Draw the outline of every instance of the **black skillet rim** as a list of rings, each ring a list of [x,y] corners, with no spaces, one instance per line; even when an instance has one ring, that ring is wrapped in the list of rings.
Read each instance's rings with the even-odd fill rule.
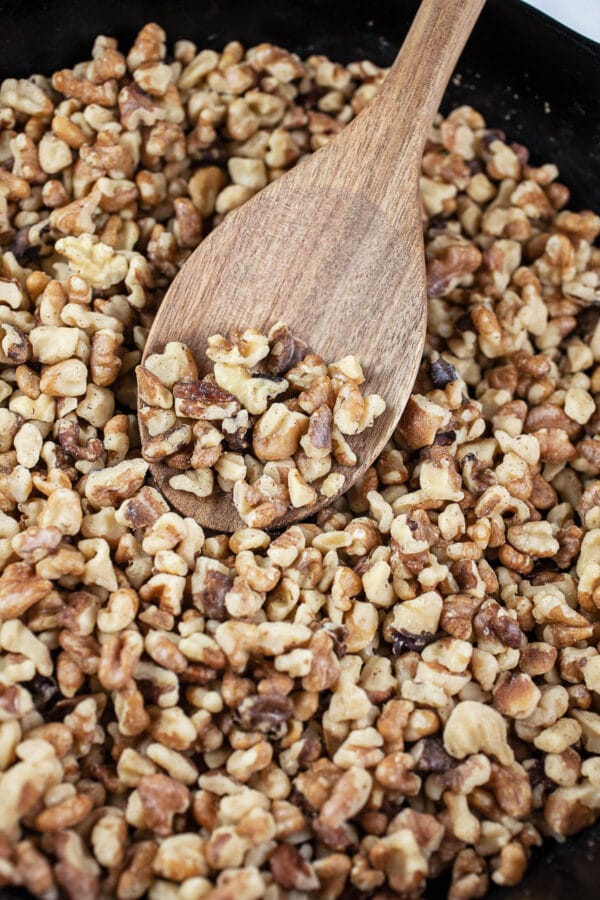
[[[202,45],[219,47],[227,40],[241,36],[252,42],[275,40],[302,53],[325,52],[345,62],[353,58],[370,57],[386,65],[391,61],[418,3],[409,0],[286,0],[278,5],[266,0],[207,0],[201,7],[185,0],[173,0],[168,5],[160,0],[106,0],[101,4],[79,0],[43,0],[28,5],[10,0],[0,0],[0,77],[29,75],[32,71],[47,72],[88,57],[94,35],[105,31],[129,41],[142,23],[155,18],[167,29],[170,41],[180,37],[194,37]],[[558,161],[565,181],[573,190],[573,208],[600,208],[600,138],[600,46],[517,0],[489,0],[446,94],[443,109],[468,101],[484,111],[490,127],[504,127],[510,138],[530,146],[534,161]],[[600,858],[600,825],[562,844],[548,843],[536,853],[523,883],[511,891],[495,889],[487,896],[517,900],[561,900],[571,892],[583,900],[597,898],[597,875]],[[0,900],[27,896],[23,891],[0,888]],[[494,64],[497,73],[508,73],[505,80],[485,81]],[[427,897],[443,896],[438,886],[432,885]],[[307,25],[314,31],[310,41],[297,35],[306,33]]]

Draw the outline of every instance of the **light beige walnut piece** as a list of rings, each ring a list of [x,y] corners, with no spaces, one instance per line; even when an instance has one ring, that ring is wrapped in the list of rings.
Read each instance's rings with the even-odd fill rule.
[[[491,756],[495,756],[504,766],[513,762],[514,754],[507,742],[507,725],[500,713],[480,702],[464,700],[458,703],[450,715],[444,729],[444,747],[455,758],[461,759],[469,755],[482,751]]]

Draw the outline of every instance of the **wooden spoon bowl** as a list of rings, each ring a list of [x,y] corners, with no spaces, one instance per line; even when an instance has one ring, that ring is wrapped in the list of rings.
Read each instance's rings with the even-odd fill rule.
[[[265,331],[279,320],[329,363],[352,352],[359,358],[366,374],[366,392],[381,394],[387,407],[371,428],[350,440],[359,462],[354,468],[332,467],[345,476],[344,492],[373,462],[388,442],[412,388],[422,354],[426,321],[426,283],[419,186],[421,156],[426,137],[449,76],[485,0],[424,0],[398,57],[376,98],[341,134],[231,214],[196,249],[172,283],[158,311],[147,340],[144,356],[162,351],[168,341],[182,341],[192,348],[203,376],[211,367],[204,353],[208,336],[250,326]],[[229,532],[244,526],[229,496],[219,491],[204,499],[171,488],[168,481],[176,472],[161,462],[150,465],[155,483],[175,508],[207,527]],[[320,497],[313,506],[290,510],[272,525],[276,529],[313,514],[336,499]],[[149,434],[140,420],[142,444]]]

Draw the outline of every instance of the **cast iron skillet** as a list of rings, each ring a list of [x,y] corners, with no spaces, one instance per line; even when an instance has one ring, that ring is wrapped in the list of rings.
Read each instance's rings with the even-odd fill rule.
[[[170,42],[183,37],[195,40],[201,46],[221,47],[225,41],[237,38],[250,45],[267,39],[304,54],[322,52],[344,63],[365,57],[385,65],[392,61],[418,5],[416,0],[200,0],[38,0],[32,3],[0,0],[0,77],[47,73],[89,57],[93,37],[100,32],[118,37],[126,47],[142,24],[154,19],[167,30]],[[572,192],[571,208],[600,208],[600,46],[571,32],[517,0],[489,0],[444,98],[444,109],[467,102],[483,112],[489,126],[504,129],[510,138],[530,147],[533,162],[555,161]],[[498,900],[562,900],[570,894],[581,900],[597,900],[600,856],[600,824],[561,845],[549,843],[538,851],[523,883],[511,891],[495,889],[489,896]],[[446,896],[444,883],[428,890],[429,898]],[[22,892],[0,889],[0,900],[26,895]]]

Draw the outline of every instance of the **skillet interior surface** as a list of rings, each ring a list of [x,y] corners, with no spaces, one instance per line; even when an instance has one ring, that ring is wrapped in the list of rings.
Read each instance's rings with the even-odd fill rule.
[[[202,0],[102,0],[42,0],[27,4],[13,0],[0,0],[0,76],[26,76],[35,72],[48,73],[89,57],[93,38],[100,33],[115,35],[126,47],[144,22],[155,20],[167,30],[169,43],[183,37],[195,40],[199,45],[220,48],[227,40],[238,39],[249,45],[268,39],[305,55],[322,52],[343,63],[366,57],[384,66],[392,62],[418,5],[414,0],[297,0]],[[534,163],[555,161],[572,192],[571,208],[600,208],[600,46],[579,36],[516,0],[489,0],[445,94],[443,109],[468,102],[483,113],[489,126],[504,129],[510,138],[529,147]],[[580,900],[598,898],[597,875],[600,858],[600,825],[561,845],[549,843],[536,853],[523,883],[513,890],[493,889],[489,898],[521,900],[563,900],[570,892]],[[0,900],[27,896],[25,892],[0,887]],[[431,885],[427,898],[445,897],[445,883]]]

